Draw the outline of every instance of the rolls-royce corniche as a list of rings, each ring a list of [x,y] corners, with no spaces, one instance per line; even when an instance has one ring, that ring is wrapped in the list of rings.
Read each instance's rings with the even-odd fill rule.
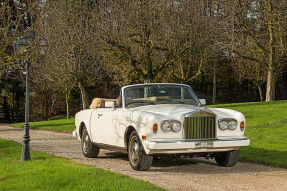
[[[150,170],[154,157],[160,157],[168,155],[181,156],[199,156],[215,158],[216,163],[220,166],[225,166],[229,167],[233,166],[238,162],[240,147],[250,145],[250,140],[244,136],[245,126],[245,118],[243,114],[237,111],[227,109],[202,107],[206,104],[204,99],[198,99],[191,87],[187,85],[166,83],[152,83],[148,84],[129,85],[122,88],[118,99],[94,98],[90,108],[77,113],[75,117],[75,129],[72,135],[81,141],[83,155],[90,158],[97,157],[101,149],[120,151],[128,154],[129,163],[134,170]]]

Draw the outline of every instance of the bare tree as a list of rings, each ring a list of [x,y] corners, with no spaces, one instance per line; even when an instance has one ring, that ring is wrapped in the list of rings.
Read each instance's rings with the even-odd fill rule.
[[[238,81],[241,82],[246,79],[247,79],[253,82],[253,83],[258,89],[258,90],[260,97],[261,102],[264,101],[263,93],[262,91],[262,87],[263,83],[266,83],[266,71],[264,67],[258,63],[253,61],[248,61],[244,59],[238,58],[238,59],[233,61],[233,64],[234,70],[238,77]]]
[[[67,112],[69,112],[69,102],[71,90],[76,87],[80,92],[82,100],[82,108],[85,109],[89,106],[89,100],[87,92],[87,88],[88,88],[96,84],[98,79],[102,78],[103,68],[99,60],[99,56],[94,38],[95,34],[93,19],[93,13],[91,9],[92,5],[88,4],[91,1],[83,1],[79,2],[71,1],[59,1],[50,3],[48,12],[49,16],[47,21],[48,33],[48,41],[53,44],[50,49],[49,58],[51,66],[50,67],[50,72],[51,76],[56,83],[58,83],[66,97],[67,108]],[[67,117],[69,117],[69,113],[67,113]]]
[[[200,75],[202,71],[211,67],[210,63],[215,62],[216,58],[220,55],[222,50],[218,49],[218,44],[222,44],[222,40],[220,37],[220,23],[218,23],[217,12],[217,1],[187,1],[183,3],[184,10],[179,17],[183,19],[182,20],[181,24],[187,26],[185,39],[181,39],[180,35],[175,37],[180,41],[185,40],[190,44],[190,48],[185,55],[180,58],[175,64],[171,66],[171,73],[174,81],[184,83],[188,83],[195,79]]]
[[[190,53],[194,43],[195,36],[190,29],[200,26],[200,20],[193,21],[193,16],[190,9],[201,1],[189,1],[185,0],[177,1],[156,1],[152,0],[144,1],[106,1],[104,0],[100,2],[99,15],[97,19],[98,33],[98,37],[104,46],[104,60],[114,67],[119,66],[126,66],[125,71],[133,76],[137,76],[139,81],[152,82],[158,74],[162,72],[171,66],[176,65],[177,61]]]
[[[24,35],[27,31],[33,29],[39,22],[42,18],[37,15],[37,8],[40,6],[38,1],[29,0],[21,1],[5,0],[0,2],[0,28],[1,26],[0,35],[0,73],[1,73],[8,68],[12,67],[16,64],[15,60],[21,58],[27,58],[29,59],[35,55],[31,54],[27,54],[27,52],[33,52],[37,47],[31,44],[31,48],[24,51],[21,51],[15,54],[13,48],[13,44],[17,37]]]
[[[286,62],[286,50],[287,46],[286,37],[286,7],[287,5],[285,1],[269,0],[247,1],[239,0],[232,5],[231,18],[234,20],[231,23],[232,48],[234,53],[241,58],[257,63],[265,68],[267,76],[266,77],[266,101],[271,101],[275,100],[275,83],[279,73]]]

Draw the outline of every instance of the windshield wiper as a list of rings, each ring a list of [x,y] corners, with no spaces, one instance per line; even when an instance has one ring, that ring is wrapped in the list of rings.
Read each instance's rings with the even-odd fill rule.
[[[176,103],[185,104],[189,104],[185,102],[179,101],[170,100],[169,102],[163,103],[164,104]]]
[[[178,101],[172,101],[174,102],[184,104],[188,104],[186,102]]]

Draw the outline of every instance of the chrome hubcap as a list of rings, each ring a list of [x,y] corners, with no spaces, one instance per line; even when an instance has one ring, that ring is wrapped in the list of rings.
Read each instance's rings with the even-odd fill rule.
[[[136,164],[138,162],[139,158],[139,145],[136,139],[134,138],[131,143],[131,148],[130,146],[131,152],[131,158],[133,162],[134,163]]]
[[[85,133],[83,143],[83,147],[85,152],[89,151],[88,150],[89,138],[86,132]]]

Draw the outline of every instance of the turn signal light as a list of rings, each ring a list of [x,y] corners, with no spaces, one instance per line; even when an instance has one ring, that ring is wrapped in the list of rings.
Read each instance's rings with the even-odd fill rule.
[[[242,121],[240,124],[240,130],[243,131],[244,131],[245,125],[244,121],[243,123]]]
[[[155,124],[153,126],[153,133],[156,134],[158,130],[158,126],[159,125]]]

